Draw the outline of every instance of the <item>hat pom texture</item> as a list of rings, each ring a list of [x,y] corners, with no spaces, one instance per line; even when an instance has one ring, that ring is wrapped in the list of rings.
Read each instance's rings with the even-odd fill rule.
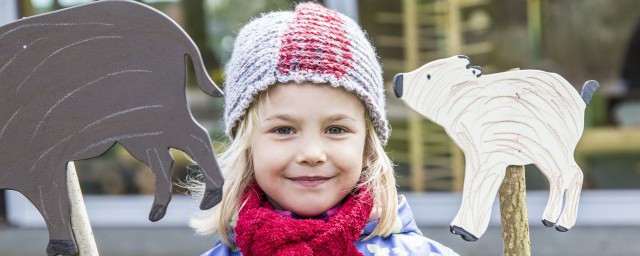
[[[235,137],[235,128],[244,116],[251,103],[260,92],[265,90],[271,85],[278,83],[297,82],[327,83],[334,87],[342,87],[358,96],[363,102],[368,111],[379,138],[385,145],[390,131],[385,111],[385,98],[382,71],[373,47],[358,24],[347,16],[313,3],[303,3],[297,5],[294,12],[271,12],[251,21],[241,29],[235,41],[233,53],[227,67],[227,75],[225,87],[225,131],[231,138]]]

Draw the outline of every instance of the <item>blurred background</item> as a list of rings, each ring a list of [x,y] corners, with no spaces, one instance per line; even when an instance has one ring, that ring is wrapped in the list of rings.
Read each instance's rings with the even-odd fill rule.
[[[548,180],[533,166],[526,166],[527,187],[532,255],[638,255],[640,244],[632,242],[640,236],[640,139],[640,2],[636,0],[413,0],[394,1],[374,0],[324,0],[319,2],[356,19],[365,29],[379,54],[388,88],[394,74],[414,69],[431,60],[462,54],[469,56],[473,64],[481,66],[485,74],[506,71],[513,68],[546,70],[562,75],[579,90],[585,81],[593,78],[602,85],[587,108],[585,132],[574,154],[585,176],[576,228],[565,234],[542,226],[540,219],[548,194]],[[164,220],[152,224],[147,219],[153,196],[153,177],[148,167],[134,159],[118,145],[97,159],[75,162],[99,249],[102,255],[195,255],[210,249],[216,238],[195,236],[186,224],[189,216],[197,211],[197,203],[186,196],[182,188],[174,186],[175,195]],[[452,248],[462,255],[500,255],[502,251],[499,210],[494,206],[491,224],[484,236],[476,242],[465,242],[449,233],[448,226],[456,213],[460,202],[464,164],[463,154],[449,139],[441,127],[422,118],[398,101],[389,88],[387,109],[393,130],[386,150],[395,162],[399,188],[409,199],[417,221],[425,235]],[[261,12],[276,10],[290,10],[297,1],[285,0],[140,0],[165,13],[181,25],[198,45],[210,74],[219,86],[223,84],[225,64],[230,56],[235,35],[240,27]],[[0,190],[0,255],[43,255],[48,238],[42,217],[18,192]],[[188,84],[187,98],[195,118],[209,130],[214,146],[219,152],[229,143],[222,129],[223,99],[210,97],[201,92],[196,85]],[[16,19],[90,2],[86,0],[0,0],[0,25]],[[175,161],[171,176],[176,184],[188,175],[199,171],[180,151],[172,151]]]

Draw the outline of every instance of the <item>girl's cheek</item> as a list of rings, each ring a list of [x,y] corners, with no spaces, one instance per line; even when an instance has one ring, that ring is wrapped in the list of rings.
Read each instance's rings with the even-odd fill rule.
[[[362,162],[362,158],[353,152],[349,151],[341,150],[336,151],[330,151],[327,156],[328,159],[341,170],[344,171],[352,171],[357,169]]]

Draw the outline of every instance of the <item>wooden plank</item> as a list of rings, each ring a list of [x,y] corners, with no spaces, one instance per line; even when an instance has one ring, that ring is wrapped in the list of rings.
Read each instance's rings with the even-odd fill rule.
[[[633,152],[640,153],[640,127],[626,129],[609,127],[610,128],[593,128],[585,130],[581,139],[576,148],[575,153],[577,156],[584,157],[600,154],[632,153]]]
[[[460,0],[459,4],[461,8],[465,8],[476,7],[486,5],[490,3],[490,1],[488,0]]]
[[[375,45],[378,47],[396,47],[400,48],[405,47],[404,36],[381,35],[377,35],[374,39]],[[433,48],[437,43],[438,39],[424,38],[420,38],[418,43],[418,47],[423,48]]]
[[[529,39],[534,58],[539,58],[542,54],[542,4],[540,0],[527,0],[527,23],[528,27]]]
[[[422,182],[425,178],[425,174],[423,168],[424,163],[423,158],[423,151],[421,131],[421,118],[414,111],[409,112],[408,127],[410,138],[409,143],[410,165],[410,174],[412,178],[411,187],[413,191],[418,192],[425,190],[424,182]],[[404,29],[405,41],[405,67],[407,71],[419,67],[419,62],[418,57],[419,53],[418,36],[417,9],[417,0],[403,0]]]
[[[448,25],[447,30],[447,56],[457,55],[461,53],[462,42],[463,42],[461,26],[461,20],[459,0],[447,0],[448,8],[449,12],[447,18]]]
[[[378,35],[374,37],[374,42],[377,48],[378,47],[396,47],[400,48],[405,46],[404,38],[401,36],[380,35],[379,35]]]
[[[381,63],[385,66],[385,69],[404,70],[404,62],[403,60],[389,59],[381,59]],[[395,135],[395,130],[394,132],[394,137]]]
[[[486,11],[482,10],[476,10],[470,14],[470,17],[464,22],[462,27],[464,32],[481,32],[490,29],[491,25],[491,17]]]
[[[378,12],[375,17],[376,22],[383,24],[393,24],[402,25],[404,18],[401,13],[389,12]],[[419,11],[421,15],[417,17],[418,24],[423,25],[434,24],[436,21],[434,16],[440,15],[444,15],[444,13],[433,13],[433,11],[425,12]]]
[[[464,49],[464,53],[468,55],[472,55],[483,54],[488,53],[493,50],[494,44],[493,46],[493,42],[489,41],[485,41],[485,42],[472,43],[463,45],[461,49]]]
[[[452,150],[451,145],[454,143],[448,143],[448,140],[447,143],[435,144],[428,144],[427,150],[424,150],[428,153],[432,153],[439,154],[445,153],[450,154],[451,148]],[[443,161],[450,161],[449,157],[443,157]]]
[[[441,54],[439,50],[432,50],[430,51],[422,51],[420,54],[420,59],[422,59],[429,60],[438,58]]]

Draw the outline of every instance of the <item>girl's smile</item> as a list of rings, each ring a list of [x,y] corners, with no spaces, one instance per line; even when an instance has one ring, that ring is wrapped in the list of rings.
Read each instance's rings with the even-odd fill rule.
[[[334,177],[314,176],[300,176],[298,177],[288,177],[286,178],[293,182],[302,186],[309,187],[313,187],[318,186],[322,184],[324,184],[328,181]]]
[[[259,117],[252,137],[251,148],[251,157],[257,183],[268,196],[269,200],[276,208],[291,211],[300,216],[318,216],[339,203],[354,187],[360,178],[363,166],[363,157],[366,131],[364,106],[357,96],[343,89],[321,84],[305,83],[301,84],[280,84],[273,87],[264,95],[259,103]]]

